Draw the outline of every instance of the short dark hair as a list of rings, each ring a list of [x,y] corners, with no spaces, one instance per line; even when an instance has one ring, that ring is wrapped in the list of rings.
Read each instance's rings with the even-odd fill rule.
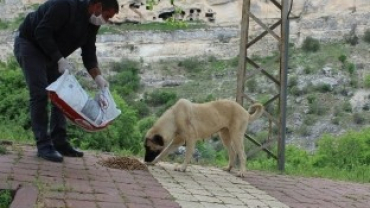
[[[90,0],[90,4],[101,3],[102,5],[102,9],[105,10],[114,9],[117,14],[119,11],[119,5],[117,0]]]

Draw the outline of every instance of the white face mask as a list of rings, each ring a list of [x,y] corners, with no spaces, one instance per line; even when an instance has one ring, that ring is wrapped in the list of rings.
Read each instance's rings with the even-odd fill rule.
[[[101,14],[98,16],[97,17],[95,14],[91,15],[89,22],[97,26],[103,25],[107,23],[105,20],[102,16],[102,14]]]

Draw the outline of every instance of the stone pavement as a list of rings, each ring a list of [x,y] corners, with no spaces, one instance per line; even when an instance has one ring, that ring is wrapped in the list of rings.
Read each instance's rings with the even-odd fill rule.
[[[243,179],[236,177],[234,173],[227,173],[216,168],[193,165],[189,165],[187,172],[180,172],[174,171],[174,165],[166,163],[161,163],[155,166],[150,166],[149,171],[131,171],[112,169],[96,164],[99,160],[110,156],[106,154],[85,152],[85,158],[66,158],[62,164],[48,162],[37,158],[34,147],[13,145],[8,147],[8,154],[0,156],[0,189],[10,189],[15,191],[15,198],[10,208],[181,208],[219,208],[268,208],[281,208],[285,207],[300,208],[318,207],[323,208],[337,207],[342,208],[352,207],[357,208],[370,208],[370,185],[332,181],[324,179],[295,177],[271,174],[255,171],[248,171],[247,176]]]
[[[173,196],[180,205],[184,208],[258,208],[288,208],[288,206],[280,202],[275,198],[270,196],[265,192],[254,187],[247,182],[222,170],[210,167],[204,167],[196,165],[189,165],[187,171],[188,172],[181,172],[173,171],[175,166],[171,164],[161,163],[150,169],[150,171],[153,175]]]
[[[266,193],[293,208],[370,208],[370,184],[352,183],[319,178],[313,178],[295,177],[283,175],[270,174],[263,172],[263,173],[256,171],[248,171],[247,175],[245,178],[251,185],[266,192]]]

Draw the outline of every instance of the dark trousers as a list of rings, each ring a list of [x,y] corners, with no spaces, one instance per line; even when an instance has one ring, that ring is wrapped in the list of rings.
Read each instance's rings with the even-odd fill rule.
[[[48,95],[45,88],[51,83],[57,79],[60,75],[57,67],[57,63],[53,63],[32,43],[25,39],[18,36],[15,38],[14,45],[14,54],[23,71],[29,91],[30,97],[29,107],[30,109],[32,130],[35,138],[38,150],[49,147],[52,145],[62,145],[67,142],[66,127],[66,120],[63,114],[55,105],[51,105],[50,123],[49,125]],[[50,133],[48,130],[50,126]]]

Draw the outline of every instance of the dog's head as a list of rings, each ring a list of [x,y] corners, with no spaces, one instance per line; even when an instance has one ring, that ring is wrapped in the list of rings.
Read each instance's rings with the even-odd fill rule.
[[[164,140],[162,136],[157,134],[155,134],[155,135],[151,137],[147,137],[145,140],[144,146],[145,148],[145,154],[144,161],[147,162],[151,162],[160,154],[164,147]]]

